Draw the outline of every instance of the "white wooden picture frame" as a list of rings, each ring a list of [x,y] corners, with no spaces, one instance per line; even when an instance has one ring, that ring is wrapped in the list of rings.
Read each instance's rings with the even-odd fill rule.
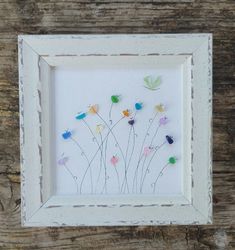
[[[22,226],[102,226],[125,225],[156,225],[179,224],[203,224],[212,223],[212,139],[211,132],[212,110],[212,34],[151,34],[147,35],[22,35],[18,37],[19,53],[20,126],[21,166],[21,194]],[[55,131],[56,121],[54,113],[56,109],[63,111],[63,99],[58,99],[55,105],[56,97],[54,87],[55,70],[60,68],[65,69],[82,68],[96,70],[102,64],[109,70],[110,65],[124,69],[134,67],[134,72],[138,72],[138,68],[152,66],[157,69],[163,67],[167,70],[174,66],[179,70],[182,84],[179,89],[181,106],[181,123],[175,119],[175,124],[180,123],[180,143],[178,148],[182,154],[178,156],[180,169],[179,176],[181,190],[178,194],[172,193],[174,188],[174,179],[165,179],[165,187],[169,186],[169,193],[148,193],[148,188],[154,187],[149,185],[144,193],[112,193],[108,195],[101,193],[86,193],[86,186],[84,193],[66,194],[57,193],[57,185],[70,175],[57,173],[55,147],[60,149],[60,145],[55,145],[57,135]],[[174,90],[165,89],[165,94],[171,92],[171,99],[178,98]],[[100,90],[95,88],[90,90],[91,95],[95,96],[96,91],[105,92],[101,84]],[[71,183],[76,182],[75,178],[61,184],[62,189]],[[66,95],[66,85],[60,84],[65,89],[59,90]],[[61,81],[61,74],[58,70],[56,77]],[[143,183],[143,175],[140,180],[140,191]],[[116,157],[113,162],[114,166],[120,158]],[[124,84],[127,92],[133,91]],[[136,92],[146,93],[144,88]],[[87,71],[91,76],[94,71]],[[164,173],[160,170],[159,177]],[[100,76],[105,81],[106,76]],[[121,139],[123,132],[118,135]],[[83,140],[87,140],[85,134]],[[150,177],[155,175],[151,173]]]

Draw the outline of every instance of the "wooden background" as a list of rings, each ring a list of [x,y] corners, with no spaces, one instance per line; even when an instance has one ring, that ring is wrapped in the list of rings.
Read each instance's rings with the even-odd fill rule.
[[[78,0],[41,0],[37,1],[27,0],[0,0],[0,161],[0,249],[161,249],[235,249],[235,0],[172,0],[100,0],[94,1]],[[20,228],[20,175],[19,152],[18,89],[17,51],[17,34],[23,34],[118,33],[190,33],[192,32],[211,32],[214,36],[213,62],[214,82],[213,99],[214,103],[213,122],[214,133],[213,152],[214,161],[213,170],[214,205],[214,224],[209,226],[131,227],[101,227],[79,228]]]

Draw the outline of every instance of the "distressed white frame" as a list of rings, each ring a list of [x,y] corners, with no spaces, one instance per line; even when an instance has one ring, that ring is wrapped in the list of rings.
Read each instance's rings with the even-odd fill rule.
[[[19,80],[20,102],[21,182],[22,226],[79,226],[120,225],[149,225],[172,224],[203,224],[212,223],[212,158],[211,147],[212,143],[211,130],[212,108],[212,34],[152,34],[148,35],[23,35],[18,37],[19,49]],[[59,196],[53,195],[54,191],[52,176],[51,142],[50,137],[53,132],[53,121],[51,113],[51,98],[53,91],[50,86],[51,78],[51,71],[53,67],[65,65],[77,65],[84,60],[93,58],[94,63],[98,55],[112,58],[124,56],[129,60],[136,57],[154,61],[155,59],[164,64],[178,63],[182,65],[183,76],[184,114],[184,166],[183,170],[184,188],[183,195],[178,197],[134,196],[103,197],[99,196],[89,196],[85,197],[73,196]]]

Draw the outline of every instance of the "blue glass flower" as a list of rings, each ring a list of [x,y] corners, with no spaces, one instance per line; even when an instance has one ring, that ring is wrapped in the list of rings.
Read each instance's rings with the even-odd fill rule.
[[[132,119],[127,122],[132,126],[134,125],[135,121],[136,120]]]
[[[67,131],[63,133],[62,136],[64,139],[69,139],[72,135],[73,134],[69,131]]]
[[[79,113],[76,117],[77,120],[81,120],[85,118],[86,117],[86,113]]]
[[[169,144],[173,144],[174,141],[172,137],[168,135],[166,135],[166,139]]]
[[[137,110],[141,110],[143,106],[143,104],[141,103],[135,103],[135,109]]]

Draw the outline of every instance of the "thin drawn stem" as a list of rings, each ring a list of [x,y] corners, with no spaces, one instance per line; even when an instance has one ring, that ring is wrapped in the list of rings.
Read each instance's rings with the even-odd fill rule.
[[[130,167],[130,164],[134,153],[135,145],[136,140],[135,139],[137,135],[135,131],[134,124],[133,127],[133,138],[132,149],[129,160],[127,166],[127,173],[125,174],[127,174]],[[125,185],[125,180],[124,178],[121,189],[122,190],[124,183]],[[125,193],[125,188],[124,191]]]
[[[124,191],[124,193],[127,185],[128,192],[129,194],[129,188],[127,180],[127,165],[126,165],[128,153],[130,141],[130,138],[133,127],[131,126],[129,131],[127,145],[125,156],[125,170],[124,183],[125,181]],[[122,188],[121,191],[122,193]]]
[[[144,176],[143,171],[144,173],[144,168],[147,157],[147,155],[144,156],[144,162],[143,160],[141,171],[140,184],[140,192],[142,192],[141,184],[143,179],[143,174]]]
[[[125,193],[126,186],[129,194],[129,188],[127,178],[127,163],[126,165],[128,153],[129,148],[130,140],[131,133],[133,129],[133,125],[130,129],[128,137],[128,141],[127,145],[126,154],[125,169],[125,180],[124,193]]]
[[[83,121],[85,125],[88,129],[93,137],[93,141],[95,141],[98,147],[98,150],[102,151],[100,150],[103,149],[103,146],[100,146],[97,138],[90,127],[88,123],[83,119],[82,121]],[[103,154],[101,151],[101,163],[100,163],[102,166],[102,159],[104,162],[105,165],[105,159],[103,159]],[[102,144],[102,139],[101,141]],[[102,136],[100,137],[102,138]],[[101,136],[101,133],[100,134]]]
[[[72,177],[75,183],[76,187],[76,193],[78,193],[78,189],[77,176],[75,176],[67,166],[65,162],[64,164],[63,164],[66,169]]]
[[[112,130],[110,128],[106,121],[100,116],[98,112],[95,114],[97,114],[99,118],[103,121],[109,130],[109,131],[112,135],[115,141],[117,146],[119,149],[123,159],[125,165],[125,158],[121,147],[120,146],[116,137]]]
[[[155,132],[152,138],[150,143],[150,147],[153,146],[153,143],[156,136],[161,125],[159,124],[155,131]]]
[[[102,165],[103,153],[103,145],[102,145],[100,150],[101,152],[100,161],[100,165],[98,177],[96,183],[95,193],[97,190],[97,186],[99,182],[100,177],[102,169]],[[103,139],[102,138],[102,134],[100,133],[99,132],[100,136],[100,140],[101,144]]]
[[[82,156],[84,156],[88,164],[89,166],[90,164],[90,162],[86,154],[85,153],[85,152],[79,143],[72,137],[69,138],[77,145],[81,152]],[[91,187],[91,193],[93,193],[93,183],[92,172],[90,168],[90,173]]]
[[[128,160],[128,164],[127,165],[128,149],[129,151],[130,138],[132,130],[134,131],[134,145],[135,143],[135,138],[134,123],[133,123],[130,128],[128,136],[128,140],[127,145],[125,159],[125,174],[123,183],[125,182],[125,184],[123,184],[122,183],[121,193],[122,191],[123,185],[124,185],[124,194],[127,187],[128,194],[129,192],[129,187],[127,177],[127,173],[130,163],[131,158],[132,158],[134,148],[133,146],[132,150],[129,161]],[[137,114],[137,110],[132,118],[134,121],[135,123],[135,118]]]
[[[149,131],[152,125],[156,118],[158,113],[157,112],[151,120],[150,118],[150,123],[145,134],[143,141],[141,145],[141,147],[138,160],[136,168],[134,175],[133,181],[132,192],[134,192],[134,188],[136,183],[136,193],[137,191],[138,182],[137,184],[138,179],[137,177],[138,175],[138,169],[141,161],[143,157],[143,151],[144,145],[148,135],[149,135]]]
[[[85,178],[88,171],[91,167],[91,165],[100,149],[100,148],[103,144],[104,142],[111,132],[113,128],[115,128],[122,119],[124,119],[124,117],[121,117],[109,130],[109,131],[103,140],[100,146],[95,153],[92,158],[88,166],[85,171],[84,175],[83,175],[80,187],[80,194],[82,190],[82,186]]]
[[[163,175],[163,172],[165,169],[169,164],[168,162],[161,170],[158,175],[154,183],[153,184],[154,188],[153,186],[153,193],[155,193],[157,181],[158,181],[159,177]]]
[[[107,184],[106,180],[107,176],[107,153],[108,141],[109,137],[108,135],[105,141],[104,156],[104,160],[105,174],[105,188],[108,189],[106,188]]]
[[[107,174],[107,168],[105,164],[105,194],[107,194],[107,177],[108,179]]]
[[[121,153],[123,157],[123,153],[119,144],[114,134],[107,123],[106,122],[98,113],[97,114],[99,117],[105,124],[108,128],[110,132],[113,136],[115,140],[116,144],[119,148],[119,149],[121,152]],[[106,166],[107,158],[107,153],[108,141],[109,137],[107,136],[105,143],[104,155],[105,161],[105,172],[107,175],[107,164]],[[110,119],[112,125],[111,117],[111,113],[113,104],[112,102],[110,109]],[[119,175],[117,175],[118,177],[119,189],[120,191]],[[107,189],[107,182],[105,182],[105,189]],[[125,163],[125,159],[123,158],[124,159],[124,163]],[[107,177],[106,175],[105,179],[106,181],[106,177]],[[116,167],[115,170],[117,171]]]
[[[137,136],[135,132],[135,128],[133,124],[132,129],[133,127],[133,144],[132,149],[128,163],[127,168],[127,172],[130,166],[130,162],[131,162],[135,147],[135,140],[136,142],[135,137]]]
[[[83,119],[84,120],[82,120],[85,125],[86,126],[93,137],[93,141],[95,141],[99,148],[99,144],[97,139],[92,130],[87,122]]]
[[[105,180],[105,182],[103,186],[101,194],[105,193],[104,192],[104,190],[106,195],[107,193],[107,181],[108,177],[106,177]],[[105,169],[105,171],[106,171],[106,170]],[[106,176],[106,173],[105,174]]]
[[[134,153],[135,147],[135,137],[137,136],[135,132],[135,128],[133,125],[133,141],[132,148],[129,160],[127,166],[127,173],[130,167],[130,164]],[[124,191],[125,193],[125,190]]]
[[[143,179],[141,185],[140,191],[142,194],[142,191],[144,183],[146,176],[149,171],[149,170],[151,163],[155,156],[157,152],[162,146],[166,144],[166,142],[162,143],[161,145],[156,147],[155,150],[155,151],[152,156],[149,162],[145,171]]]
[[[104,172],[105,176],[104,183],[101,194],[103,194],[105,190],[105,194],[107,194],[107,178],[108,180],[107,172],[107,168],[105,165],[105,169],[104,167],[105,171],[105,174]]]
[[[120,194],[120,182],[118,170],[117,171],[116,166],[114,166],[115,171],[117,176],[118,184],[118,188]]]
[[[109,115],[109,119],[111,126],[112,124],[112,114],[113,102],[112,102],[110,106]]]
[[[141,184],[143,180],[143,176],[144,172],[143,174],[144,168],[144,167],[146,160],[147,157],[145,155],[145,158],[142,164],[141,172],[140,185],[140,192],[142,192],[142,189]],[[160,124],[159,124],[155,131],[155,132],[151,140],[150,145],[149,147],[153,147],[153,145],[154,139],[155,139],[157,134],[160,127]]]

